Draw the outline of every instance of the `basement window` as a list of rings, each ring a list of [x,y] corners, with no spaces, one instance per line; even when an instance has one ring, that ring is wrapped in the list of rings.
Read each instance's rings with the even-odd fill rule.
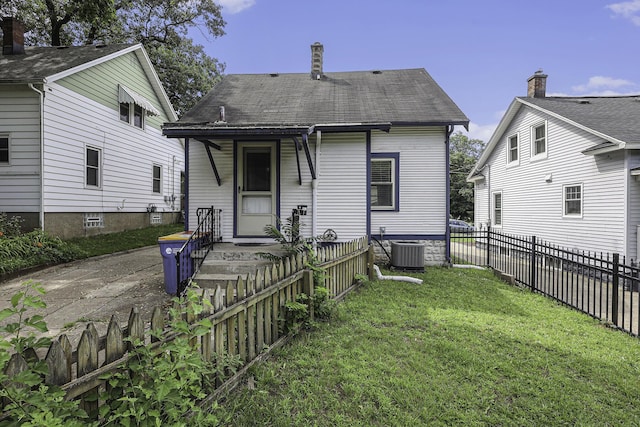
[[[99,228],[104,228],[104,217],[103,213],[84,213],[84,229]]]

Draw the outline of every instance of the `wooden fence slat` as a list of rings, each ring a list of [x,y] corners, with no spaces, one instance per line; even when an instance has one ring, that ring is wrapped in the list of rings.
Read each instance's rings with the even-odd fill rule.
[[[60,343],[61,348],[64,352],[66,358],[67,374],[69,381],[71,381],[72,375],[72,371],[73,349],[71,343],[67,335],[63,333],[58,339],[59,345]]]
[[[126,351],[126,347],[122,331],[118,323],[115,315],[112,316],[108,326],[106,338],[105,353],[105,363],[110,363],[122,357]]]
[[[127,336],[130,340],[128,346],[130,350],[134,347],[134,343],[137,341],[144,342],[144,323],[140,316],[139,309],[134,307],[131,311],[128,321],[128,332]]]
[[[213,323],[211,330],[194,343],[206,360],[217,360],[215,355],[238,354],[243,361],[252,364],[267,347],[271,348],[274,342],[282,342],[280,324],[283,315],[282,311],[287,301],[294,301],[303,292],[311,297],[314,291],[313,271],[308,268],[310,254],[305,252],[296,254],[271,265],[257,270],[255,275],[240,276],[236,282],[229,281],[225,287],[218,286],[213,294],[207,290],[203,290],[200,300],[212,302],[211,307],[205,304],[203,311],[197,318],[193,316],[187,320],[193,322],[200,318],[207,318]],[[64,334],[51,346],[45,359],[50,366],[47,381],[61,385],[66,392],[69,399],[80,398],[82,407],[95,418],[99,402],[97,393],[99,387],[105,387],[104,375],[122,368],[128,358],[126,341],[123,336],[159,351],[164,343],[176,338],[172,333],[146,341],[145,325],[136,307],[130,313],[127,326],[121,329],[113,315],[105,336],[99,337],[93,324],[88,325],[74,353],[68,338]],[[316,250],[317,265],[325,270],[327,287],[332,293],[332,297],[341,298],[354,288],[356,274],[371,273],[373,247],[369,245],[367,236],[352,241],[335,244]],[[165,330],[165,319],[161,307],[155,307],[150,320],[151,330]],[[12,369],[20,369],[20,360],[26,364],[26,357],[38,360],[34,350],[23,355],[12,356]],[[98,354],[103,348],[105,363],[102,368],[98,367]],[[173,306],[180,317],[184,311],[176,301]],[[309,313],[312,318],[315,314],[310,303]],[[215,381],[221,385],[222,375]]]
[[[77,374],[79,378],[90,373],[98,368],[98,336],[94,325],[91,322],[83,332],[78,345],[77,354],[78,361],[77,364]],[[82,394],[80,406],[89,416],[91,420],[97,418],[98,404],[98,390],[94,388]]]

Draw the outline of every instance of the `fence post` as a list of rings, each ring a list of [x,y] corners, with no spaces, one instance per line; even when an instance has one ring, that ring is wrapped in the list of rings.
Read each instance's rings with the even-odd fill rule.
[[[612,320],[615,326],[619,326],[618,317],[619,281],[619,254],[614,252],[613,257],[612,273],[613,277],[612,304]]]
[[[487,227],[487,233],[486,244],[487,242],[486,251],[486,266],[489,267],[490,267],[490,239],[491,227],[489,224]]]
[[[369,247],[367,259],[367,265],[368,275],[369,281],[373,281],[376,280],[376,275],[373,267],[374,265],[375,258],[375,254],[373,245],[369,245]]]
[[[537,281],[536,258],[536,237],[534,234],[531,238],[530,264],[530,286],[532,293],[537,287]]]

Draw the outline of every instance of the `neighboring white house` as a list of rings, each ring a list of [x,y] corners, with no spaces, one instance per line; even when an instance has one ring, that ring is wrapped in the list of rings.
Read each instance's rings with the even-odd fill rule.
[[[596,97],[545,97],[547,76],[538,71],[528,81],[528,97],[515,97],[468,178],[475,186],[475,226],[485,228],[489,225],[506,233],[531,236],[571,249],[616,253],[638,260],[640,217],[640,96]]]
[[[286,218],[299,206],[307,213],[301,217],[301,233],[307,237],[336,233],[339,242],[367,235],[383,240],[413,240],[426,242],[425,260],[428,265],[448,262],[448,139],[455,125],[468,126],[468,119],[424,69],[324,73],[322,69],[323,45],[312,44],[312,73],[227,75],[190,111],[178,121],[164,125],[165,136],[185,139],[187,154],[187,223],[190,230],[196,226],[195,209],[212,206],[222,209],[222,240],[235,243],[264,241],[264,226]]]
[[[25,221],[23,229],[39,228],[64,238],[137,228],[164,222],[174,222],[179,218],[181,197],[181,174],[184,169],[184,148],[182,140],[164,138],[161,131],[161,124],[178,119],[142,45],[94,45],[75,47],[23,47],[22,25],[11,19],[4,19],[3,53],[0,57],[0,212],[21,216]]]

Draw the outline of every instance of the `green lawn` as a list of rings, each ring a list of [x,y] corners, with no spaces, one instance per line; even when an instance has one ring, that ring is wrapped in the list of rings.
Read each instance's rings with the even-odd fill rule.
[[[72,244],[78,247],[89,256],[94,256],[113,253],[157,244],[158,237],[178,232],[184,230],[184,224],[180,223],[178,224],[169,224],[161,225],[115,233],[105,234],[68,240],[67,242]]]
[[[411,426],[424,425],[559,426],[635,426],[640,425],[640,343],[638,339],[607,328],[589,317],[561,306],[541,296],[503,284],[487,271],[431,268],[421,276],[426,282],[422,285],[385,281],[370,284],[340,304],[336,318],[310,332],[302,333],[290,344],[281,349],[267,362],[254,367],[248,385],[238,389],[223,401],[220,414],[230,418],[229,425],[246,426]]]

